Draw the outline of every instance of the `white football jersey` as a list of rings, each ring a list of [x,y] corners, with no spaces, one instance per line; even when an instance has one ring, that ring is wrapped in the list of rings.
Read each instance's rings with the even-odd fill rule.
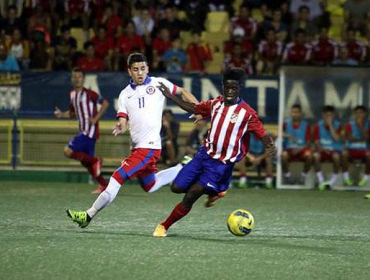
[[[128,119],[129,123],[129,127],[133,148],[138,148],[161,149],[161,141],[160,132],[162,124],[162,114],[165,98],[161,91],[157,87],[160,81],[168,87],[172,94],[176,94],[177,87],[169,81],[163,78],[153,77],[148,77],[142,85],[136,85],[130,82],[130,83],[126,88],[122,90],[119,96],[117,117],[123,117]]]

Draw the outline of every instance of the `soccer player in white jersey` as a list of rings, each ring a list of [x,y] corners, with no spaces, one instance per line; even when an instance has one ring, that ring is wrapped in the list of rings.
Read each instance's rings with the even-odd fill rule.
[[[272,157],[275,154],[276,150],[272,137],[268,135],[261,122],[256,112],[245,102],[240,97],[240,92],[242,85],[242,78],[245,72],[240,68],[231,68],[226,71],[223,77],[223,94],[215,99],[204,101],[198,104],[186,102],[171,94],[170,88],[163,83],[158,87],[166,97],[170,99],[180,106],[185,111],[201,115],[205,118],[211,117],[211,125],[205,142],[193,159],[178,174],[171,187],[172,191],[176,193],[185,193],[183,200],[176,206],[166,220],[158,224],[153,234],[154,237],[166,237],[169,227],[177,221],[189,213],[193,205],[201,196],[205,194],[209,196],[205,207],[212,207],[215,201],[224,195],[230,183],[232,175],[233,168],[236,162],[240,161],[247,153],[249,148],[250,134],[252,131],[262,141],[266,149],[267,154]]]
[[[128,72],[131,78],[129,85],[120,92],[118,103],[118,110],[117,114],[118,122],[113,132],[115,136],[126,131],[129,122],[129,128],[132,141],[132,150],[130,155],[122,161],[121,166],[117,170],[113,172],[106,190],[102,192],[90,208],[86,211],[79,211],[67,209],[67,215],[82,228],[87,226],[94,216],[113,201],[122,185],[126,181],[137,177],[143,189],[147,192],[152,192],[157,190],[164,185],[172,182],[183,166],[180,164],[155,174],[157,170],[156,163],[160,157],[161,151],[161,140],[160,133],[162,122],[162,114],[165,98],[161,92],[157,87],[161,84],[165,84],[173,95],[177,94],[181,94],[184,99],[191,102],[198,103],[197,99],[189,92],[184,89],[173,84],[164,78],[152,77],[147,76],[149,70],[146,58],[142,53],[134,53],[129,56],[127,61],[128,67]]]
[[[84,82],[84,72],[79,68],[74,68],[72,71],[72,79],[73,89],[70,93],[70,103],[69,110],[63,112],[57,107],[55,108],[54,115],[58,118],[69,118],[76,116],[79,123],[79,134],[72,139],[64,149],[64,156],[80,161],[82,165],[86,168],[91,175],[100,185],[91,193],[95,194],[99,194],[106,188],[108,183],[100,173],[102,162],[102,158],[94,156],[95,150],[95,145],[96,141],[99,137],[99,119],[103,116],[109,105],[108,101],[96,92],[88,89],[83,86]],[[100,109],[96,106],[101,103]]]

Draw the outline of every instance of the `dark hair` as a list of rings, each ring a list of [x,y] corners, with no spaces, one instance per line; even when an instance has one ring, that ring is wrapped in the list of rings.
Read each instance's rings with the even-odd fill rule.
[[[323,111],[324,113],[327,112],[333,112],[334,114],[335,110],[334,106],[328,105],[327,105],[323,107]]]
[[[365,112],[367,112],[368,111],[366,106],[362,105],[357,105],[354,109],[354,111],[361,110]]]
[[[127,64],[129,68],[135,63],[140,62],[146,62],[147,64],[147,59],[145,55],[141,53],[137,52],[138,53],[133,53],[129,55],[127,60]]]
[[[163,115],[168,114],[173,115],[173,113],[171,109],[166,109],[164,110],[163,111]]]
[[[295,29],[294,36],[298,36],[300,34],[306,35],[306,31],[303,29],[300,28],[296,30]]]
[[[293,104],[291,107],[291,109],[298,109],[302,111],[302,106],[299,104]]]
[[[228,68],[224,74],[223,77],[223,82],[225,82],[227,80],[231,80],[238,81],[240,85],[242,81],[242,79],[245,73],[243,69],[241,68]]]
[[[83,48],[84,46],[85,51],[86,50],[91,46],[94,46],[93,42],[89,41],[85,42]]]
[[[298,11],[300,12],[304,10],[308,10],[308,12],[310,12],[310,8],[308,6],[304,5],[303,5],[301,6],[300,6]]]
[[[76,67],[72,69],[72,73],[79,72],[80,72],[84,75],[83,76],[85,75],[83,70],[81,68],[77,67]]]
[[[67,31],[71,31],[69,30],[71,29],[69,25],[62,25],[60,28],[61,33],[63,33]]]

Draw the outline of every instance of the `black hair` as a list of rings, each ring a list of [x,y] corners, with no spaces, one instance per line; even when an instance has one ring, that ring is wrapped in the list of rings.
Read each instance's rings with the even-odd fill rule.
[[[306,31],[304,29],[300,28],[298,29],[294,32],[294,35],[295,37],[299,35],[300,34],[306,35]]]
[[[293,104],[291,107],[291,109],[300,109],[298,110],[302,111],[302,106],[299,104]]]
[[[145,55],[141,53],[137,52],[136,53],[132,53],[128,56],[127,63],[128,67],[130,68],[134,63],[141,62],[146,62],[147,64],[147,59]]]
[[[61,33],[63,33],[67,31],[71,31],[69,30],[71,29],[69,25],[62,25],[60,28]]]
[[[241,68],[228,68],[224,74],[223,77],[223,82],[225,82],[227,80],[231,80],[238,81],[240,85],[242,83],[242,79],[245,73],[243,69]]]
[[[354,109],[354,111],[361,110],[365,112],[367,112],[368,111],[366,106],[362,105],[357,105]]]
[[[334,114],[335,110],[335,107],[331,105],[327,105],[323,107],[323,111],[324,113],[327,112],[333,112]]]
[[[308,6],[304,5],[302,5],[301,7],[300,5],[298,12],[300,12],[304,10],[308,10],[308,12],[310,12],[310,8]]]

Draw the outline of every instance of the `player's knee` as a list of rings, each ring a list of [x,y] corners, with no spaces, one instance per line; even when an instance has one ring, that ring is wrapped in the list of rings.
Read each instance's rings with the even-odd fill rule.
[[[171,191],[174,193],[183,193],[184,191],[183,189],[178,186],[174,184],[172,184],[171,187]]]
[[[316,161],[320,161],[321,156],[320,155],[319,153],[314,153],[313,155],[313,159]]]
[[[67,145],[66,147],[65,147],[63,152],[66,157],[70,158],[73,152]]]

